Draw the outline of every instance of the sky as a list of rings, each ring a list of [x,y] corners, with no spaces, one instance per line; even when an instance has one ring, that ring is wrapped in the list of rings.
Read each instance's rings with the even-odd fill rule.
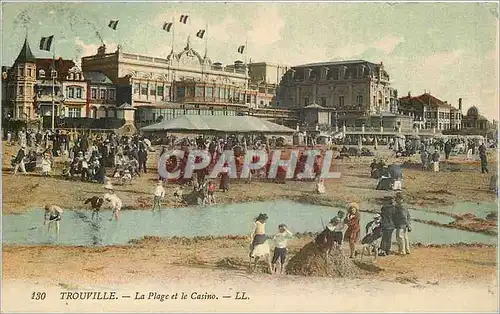
[[[376,63],[383,63],[391,78],[392,86],[403,96],[408,94],[419,95],[426,91],[443,100],[457,106],[459,97],[463,98],[464,110],[474,105],[488,118],[498,120],[499,88],[498,40],[499,24],[498,3],[268,3],[92,3],[8,3],[2,2],[2,65],[11,65],[17,56],[27,33],[31,48],[36,57],[51,57],[53,53],[38,50],[40,37],[55,35],[55,48],[57,57],[79,60],[82,56],[93,55],[103,40],[112,52],[119,43],[123,51],[165,58],[174,46],[174,51],[183,50],[190,35],[191,46],[203,56],[206,44],[211,61],[230,65],[236,60],[278,63],[291,66],[314,62],[360,59]],[[162,23],[174,21],[175,37],[162,29]],[[199,29],[206,29],[206,41],[194,36]],[[116,32],[107,26],[110,20],[119,20]],[[238,54],[237,48],[247,42],[247,54]],[[179,23],[180,14],[189,15],[187,24]]]

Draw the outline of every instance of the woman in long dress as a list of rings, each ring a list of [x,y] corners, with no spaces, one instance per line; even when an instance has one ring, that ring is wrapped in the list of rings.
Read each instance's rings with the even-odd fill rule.
[[[350,258],[354,258],[355,252],[355,245],[359,238],[360,232],[360,227],[359,220],[360,222],[359,211],[359,205],[353,202],[349,205],[348,209],[348,213],[344,221],[344,223],[348,226],[346,231],[344,235],[344,241],[349,242],[350,252]]]
[[[255,220],[254,226],[252,231],[251,236],[252,241],[250,245],[250,272],[252,272],[256,269],[259,258],[264,257],[267,261],[270,273],[272,273],[272,267],[270,257],[270,248],[268,242],[268,238],[265,233],[265,224],[268,218],[267,214],[261,213]],[[254,259],[254,265],[252,269],[252,259]]]
[[[219,190],[220,188],[223,192],[227,192],[229,189],[229,184],[230,180],[229,173],[229,167],[227,163],[226,162],[222,168],[222,170],[220,176],[220,181]]]

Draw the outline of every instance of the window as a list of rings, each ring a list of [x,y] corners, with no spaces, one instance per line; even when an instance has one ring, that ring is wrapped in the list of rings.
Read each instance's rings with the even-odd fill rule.
[[[93,99],[97,99],[97,90],[96,88],[92,88],[91,91],[91,98]]]
[[[198,97],[203,97],[203,91],[204,93],[203,87],[196,87],[195,92],[195,96]]]
[[[164,87],[162,86],[158,86],[157,89],[157,96],[164,96]]]
[[[22,67],[18,68],[18,76],[23,77],[24,75],[23,71],[24,73],[24,69],[25,68]]]
[[[212,98],[213,96],[213,87],[207,87],[206,90],[206,97]]]
[[[304,99],[304,106],[308,106],[309,104],[309,99],[310,98],[306,97]],[[262,105],[262,100],[261,103]]]
[[[67,97],[70,98],[74,98],[74,88],[71,87],[67,89]]]
[[[363,103],[363,95],[358,95],[357,98],[357,103],[358,105],[362,105]]]
[[[45,72],[42,68],[40,71],[39,69],[39,77],[41,78],[45,78]]]
[[[246,98],[246,103],[251,103],[252,99],[251,95],[247,95]]]
[[[185,96],[185,91],[184,87],[178,87],[177,90],[177,98],[184,98]]]
[[[74,73],[70,73],[69,76],[69,80],[74,80]]]
[[[29,67],[28,72],[29,77],[32,77],[32,69],[30,68]]]
[[[426,117],[427,118],[431,118],[431,112],[426,112],[425,118]]]
[[[24,86],[19,86],[19,95],[24,95]]]
[[[52,70],[51,73],[52,78],[57,78],[57,71],[56,70]]]
[[[155,96],[156,94],[156,90],[154,86],[150,86],[150,96]]]
[[[138,94],[140,90],[140,84],[138,83],[134,83],[133,86],[133,92],[134,94]]]
[[[79,108],[69,108],[68,111],[68,117],[73,118],[77,118],[81,117],[81,109]]]
[[[82,97],[82,90],[81,88],[77,88],[76,91],[76,98],[81,99]]]
[[[326,98],[325,97],[321,97],[321,106],[325,107],[326,105]]]
[[[115,91],[114,89],[110,89],[109,91],[108,89],[108,99],[111,100],[115,100]]]
[[[100,89],[100,99],[102,100],[106,99],[106,90],[102,89],[101,91]]]
[[[344,96],[339,96],[339,107],[343,107],[344,105]]]
[[[148,91],[147,85],[146,84],[142,84],[144,85],[141,85],[141,95],[147,95]]]

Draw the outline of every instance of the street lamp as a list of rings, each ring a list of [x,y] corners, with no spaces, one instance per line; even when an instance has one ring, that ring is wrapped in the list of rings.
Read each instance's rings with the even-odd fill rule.
[[[52,111],[51,116],[52,114],[51,127],[52,131],[54,131],[55,127],[55,80],[57,73],[58,72],[54,69],[51,70],[52,84]]]
[[[382,133],[383,131],[383,117],[382,110],[380,110],[380,129]]]

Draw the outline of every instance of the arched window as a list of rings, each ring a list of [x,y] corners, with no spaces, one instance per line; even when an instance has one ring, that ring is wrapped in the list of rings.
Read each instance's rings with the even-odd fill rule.
[[[40,71],[39,69],[39,77],[41,78],[45,78],[45,72],[42,68]]]
[[[74,73],[70,73],[69,76],[69,80],[74,80]]]
[[[92,107],[91,110],[90,114],[90,118],[96,119],[97,117],[97,109],[96,107]]]

